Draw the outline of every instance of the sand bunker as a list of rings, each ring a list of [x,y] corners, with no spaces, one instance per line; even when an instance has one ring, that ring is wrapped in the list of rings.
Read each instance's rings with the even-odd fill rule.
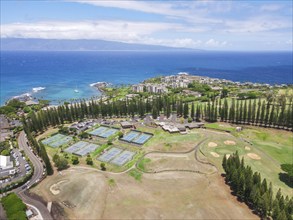
[[[218,145],[217,144],[213,142],[209,142],[208,145],[208,147],[217,147]]]
[[[225,143],[223,144],[228,145],[236,145],[236,142],[235,141],[227,140],[223,142]]]
[[[50,187],[50,190],[53,195],[58,195],[60,192],[60,188],[59,187],[62,183],[67,182],[67,180],[64,180],[60,181],[58,183],[54,184]]]
[[[246,155],[252,159],[256,160],[260,160],[262,158],[258,155],[253,153],[249,153]]]
[[[245,150],[250,151],[252,149],[248,146],[245,146]]]
[[[214,152],[210,152],[211,155],[217,158],[221,156],[220,155]]]

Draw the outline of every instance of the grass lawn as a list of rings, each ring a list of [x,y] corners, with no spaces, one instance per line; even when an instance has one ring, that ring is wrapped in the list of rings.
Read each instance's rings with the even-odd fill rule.
[[[191,131],[187,134],[181,135],[183,134],[177,133],[171,134],[162,130],[161,128],[152,128],[144,126],[142,126],[137,129],[141,131],[153,133],[155,135],[145,144],[144,144],[142,148],[147,152],[154,151],[162,151],[166,152],[170,151],[179,152],[184,152],[189,150],[195,147],[195,145],[201,141],[204,137],[199,131],[195,129]]]
[[[208,123],[204,125],[206,126],[204,127],[208,128],[220,130],[224,131],[233,132],[235,131],[235,127],[232,126],[226,123]]]
[[[136,169],[133,169],[131,170],[127,173],[135,179],[135,180],[140,181],[141,181],[142,175],[142,173]]]
[[[151,159],[147,158],[143,158],[138,164],[139,169],[143,170],[144,172],[145,170],[145,166],[146,164],[151,162]]]
[[[279,173],[282,172],[280,165],[283,163],[292,163],[293,148],[292,145],[292,133],[285,131],[252,127],[245,129],[237,135],[238,138],[225,133],[221,134],[215,132],[207,131],[208,140],[201,146],[201,150],[206,157],[222,171],[222,159],[225,154],[231,154],[237,150],[239,153],[240,157],[244,157],[246,164],[251,166],[254,171],[260,172],[262,177],[266,178],[268,182],[273,182],[274,191],[276,192],[280,187],[285,195],[292,195],[292,190],[286,184],[279,180]],[[253,159],[248,156],[248,153],[257,154],[261,159],[259,160]],[[227,140],[235,141],[236,145],[227,145],[223,142]],[[211,142],[217,143],[217,147],[210,147],[207,145]],[[251,145],[239,138],[243,138],[253,144]],[[215,152],[219,157],[212,156],[211,152]],[[250,150],[244,149],[249,146]]]

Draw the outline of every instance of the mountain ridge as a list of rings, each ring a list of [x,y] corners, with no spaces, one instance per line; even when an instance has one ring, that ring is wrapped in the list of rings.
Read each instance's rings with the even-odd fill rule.
[[[183,48],[163,46],[156,45],[136,44],[120,42],[113,41],[99,40],[75,40],[53,39],[25,38],[0,38],[0,50],[3,51],[144,51],[142,50],[151,51],[202,51],[197,49]]]

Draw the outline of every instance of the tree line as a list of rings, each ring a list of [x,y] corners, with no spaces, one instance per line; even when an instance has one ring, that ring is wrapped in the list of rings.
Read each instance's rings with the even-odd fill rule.
[[[27,138],[29,142],[33,148],[36,153],[41,157],[45,164],[47,173],[48,175],[52,175],[53,173],[53,169],[51,164],[47,153],[45,147],[42,142],[38,142],[33,135],[31,131],[31,127],[29,126],[28,126],[27,122],[23,116],[22,121],[24,130],[27,136]]]
[[[233,154],[227,158],[225,154],[221,163],[226,174],[226,183],[230,185],[233,191],[240,200],[245,202],[249,207],[259,214],[262,218],[266,218],[271,217],[275,220],[292,220],[293,210],[293,198],[285,197],[281,194],[281,190],[279,189],[275,197],[273,195],[272,183],[268,184],[266,178],[262,179],[260,173],[256,172],[253,172],[250,166],[245,166],[243,157],[240,161],[239,155],[237,151]]]
[[[135,115],[143,117],[147,114],[151,114],[156,119],[160,114],[164,114],[168,118],[172,113],[176,113],[178,117],[190,118],[195,121],[203,121],[212,122],[221,121],[239,124],[249,124],[267,127],[268,126],[283,128],[285,129],[292,128],[293,121],[292,100],[282,99],[281,101],[256,99],[254,100],[238,100],[232,99],[229,103],[227,99],[217,99],[204,103],[190,103],[182,101],[182,97],[174,95],[174,96],[163,95],[151,98],[138,98],[132,99],[107,101],[105,102],[101,99],[98,101],[92,100],[88,102],[84,101],[78,103],[63,105],[50,109],[38,111],[37,113],[33,112],[28,116],[27,124],[30,130],[36,132],[43,132],[47,127],[59,125],[65,122],[72,122],[86,118],[111,117],[134,117]]]
[[[287,129],[293,127],[293,110],[292,99],[288,101],[284,99],[278,101],[274,100],[263,100],[259,99],[249,100],[237,100],[233,99],[229,104],[226,98],[223,101],[223,103],[221,99],[206,103],[204,106],[204,120],[213,122],[218,120],[238,124],[248,124],[261,126],[266,127],[277,127]]]
[[[20,198],[14,193],[10,193],[2,198],[1,201],[1,202],[6,213],[7,217],[8,220],[16,220],[14,219],[21,220],[25,220],[27,219],[25,211],[26,211],[26,206]]]

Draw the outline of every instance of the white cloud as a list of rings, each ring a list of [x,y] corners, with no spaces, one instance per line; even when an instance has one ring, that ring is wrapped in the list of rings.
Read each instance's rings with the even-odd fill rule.
[[[266,11],[270,12],[277,11],[283,8],[283,7],[282,5],[274,4],[265,4],[266,5],[262,5],[260,8],[260,11]]]
[[[7,24],[1,25],[1,37],[19,37],[28,38],[59,39],[99,39],[119,41],[130,41],[137,40],[144,36],[146,36],[159,31],[172,30],[176,31],[182,29],[181,25],[168,23],[141,22],[117,21],[107,21],[104,20],[100,21],[93,21],[71,22],[54,21],[48,22],[24,23],[19,23]]]
[[[130,43],[135,43],[159,45],[167,46],[188,48],[213,47],[220,47],[225,46],[225,42],[222,42],[211,39],[206,42],[198,39],[186,38],[186,37],[170,39],[157,37],[157,38],[152,37],[152,34],[163,31],[171,31],[175,32],[188,31],[192,33],[203,31],[198,29],[186,27],[176,23],[150,22],[134,22],[118,20],[120,21],[108,21],[103,20],[99,21],[68,22],[58,21],[53,21],[30,23],[17,23],[1,25],[1,37],[28,38],[55,39],[97,39],[115,41]]]
[[[227,43],[226,41],[218,41],[214,39],[209,39],[209,40],[205,42],[205,45],[208,47],[223,47],[228,44]]]
[[[147,13],[154,14],[163,15],[168,18],[177,19],[182,19],[188,21],[192,23],[218,23],[218,19],[208,18],[207,15],[208,13],[219,12],[226,12],[232,8],[226,3],[221,3],[209,1],[167,1],[163,2],[155,1],[145,1],[125,0],[121,1],[103,0],[99,1],[85,0],[67,0],[67,1],[91,5],[101,7],[117,8]]]
[[[290,21],[280,18],[267,16],[264,16],[260,17],[256,17],[245,20],[229,20],[225,22],[225,27],[226,25],[225,31],[228,32],[239,33],[248,32],[252,33],[259,32],[263,32],[281,29],[292,28],[292,21]]]
[[[108,7],[125,9],[139,11],[149,13],[165,15],[178,16],[185,16],[186,12],[185,10],[175,9],[173,8],[173,4],[169,3],[160,3],[153,1],[144,2],[142,1],[118,1],[120,2],[110,0],[104,1],[81,0],[70,0],[68,1],[92,5],[102,7]]]

